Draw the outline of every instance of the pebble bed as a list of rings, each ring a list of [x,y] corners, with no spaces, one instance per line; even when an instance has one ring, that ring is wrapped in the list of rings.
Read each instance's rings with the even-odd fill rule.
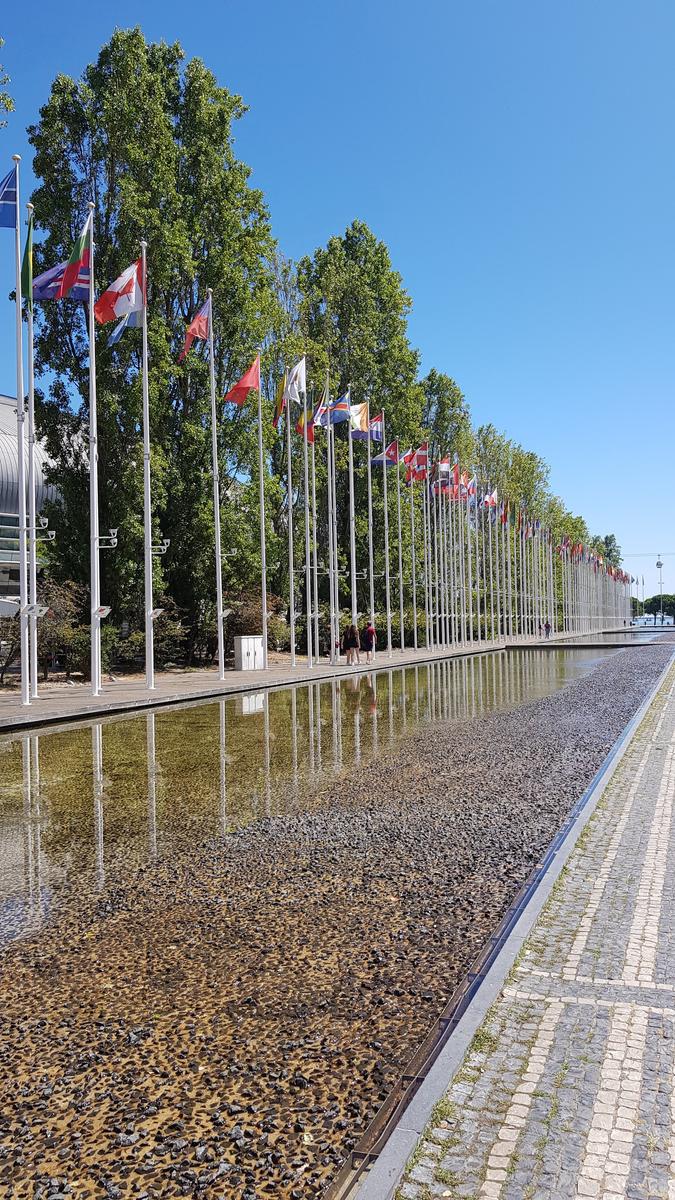
[[[504,712],[432,726],[408,737],[374,763],[344,772],[325,786],[309,811],[262,821],[139,870],[126,885],[85,897],[73,886],[48,934],[14,942],[3,952],[0,1015],[0,1194],[9,1197],[221,1197],[233,1200],[317,1198],[360,1136],[519,887],[670,657],[672,645],[622,650],[555,695]]]

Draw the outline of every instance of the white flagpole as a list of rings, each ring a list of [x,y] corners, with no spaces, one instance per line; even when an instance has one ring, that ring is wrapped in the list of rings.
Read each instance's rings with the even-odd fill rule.
[[[389,540],[388,501],[386,455],[384,451],[386,444],[385,419],[383,412],[382,415],[383,475],[384,503],[384,532],[385,554],[385,581],[387,636],[387,649],[388,657],[392,656],[392,640],[390,594],[390,573]]]
[[[307,402],[306,391],[303,391],[303,450],[304,484],[305,536],[305,574],[306,618],[307,664],[309,668],[313,668],[312,631],[312,588],[311,563],[310,510],[308,459]]]
[[[370,409],[369,403],[367,415],[368,420],[367,459],[367,493],[368,515],[368,542],[369,564],[369,592],[370,620],[373,627],[375,622],[374,576],[373,528],[372,485],[371,454]]]
[[[219,664],[219,680],[225,680],[225,663],[223,615],[222,564],[219,479],[215,376],[213,324],[214,320],[212,289],[208,288],[209,306],[209,363],[211,404],[212,460],[214,519],[215,560],[216,576],[217,629]]]
[[[263,668],[266,669],[268,665],[267,628],[268,624],[267,611],[267,586],[266,541],[265,496],[262,415],[262,382],[259,370],[258,404],[258,441],[260,532],[261,568],[261,597]]]
[[[285,398],[285,405],[286,445],[287,449],[287,512],[288,546],[289,594],[289,609],[291,640],[291,668],[296,667],[296,623],[295,600],[294,558],[293,513],[292,458],[291,449],[291,403],[290,398]]]
[[[418,650],[418,636],[417,623],[418,619],[417,606],[416,554],[415,537],[414,502],[414,485],[411,478],[409,484],[410,519],[411,535],[411,564],[412,586],[413,610],[413,641],[414,649]]]
[[[349,405],[350,415],[348,423],[348,463],[349,485],[349,528],[350,550],[350,579],[351,601],[351,624],[356,625],[358,617],[357,606],[355,517],[354,477],[353,472],[353,451],[351,409],[351,396]]]
[[[37,601],[37,524],[36,501],[34,381],[34,348],[33,299],[30,295],[27,302],[28,334],[28,438],[29,448],[28,471],[28,513],[29,597],[29,604],[32,610],[29,618],[30,666],[30,689],[31,699],[38,699],[38,652],[36,607]],[[29,223],[33,214],[33,205],[28,202],[27,207]]]
[[[314,435],[311,444],[311,470],[312,492],[312,572],[314,616],[314,655],[317,665],[320,661],[319,638],[319,607],[318,584],[318,558],[317,535],[317,507],[316,484],[315,433],[313,426]]]
[[[327,521],[328,555],[329,611],[330,641],[330,652],[329,657],[332,665],[336,660],[335,649],[336,636],[335,617],[334,574],[335,570],[333,536],[332,462],[332,443],[331,439],[332,427],[330,420],[329,403],[329,380],[327,371],[326,382],[326,409],[328,421],[326,426],[327,494]]]
[[[335,449],[335,428],[329,412],[329,426],[331,438],[331,447],[332,453],[331,460],[332,518],[332,527],[334,574],[333,581],[335,616],[335,642],[339,643],[340,637],[340,607],[339,584],[339,560],[337,522],[336,462]],[[336,660],[339,659],[339,644],[338,649],[334,652]]]
[[[436,499],[434,495],[434,485],[432,479],[429,496],[430,512],[430,534],[431,532],[431,517],[433,517],[433,578],[432,595],[434,606],[434,620],[436,635],[436,647],[441,649],[443,637],[442,633],[439,558],[439,536]]]
[[[89,457],[90,483],[90,584],[91,610],[91,686],[93,695],[99,695],[101,691],[100,649],[101,643],[100,620],[100,557],[98,490],[97,398],[96,393],[94,292],[94,231],[93,220],[94,202],[89,202],[89,233],[90,243],[89,266],[90,270],[89,287]]]
[[[430,649],[433,644],[433,628],[431,618],[430,587],[430,562],[429,539],[428,500],[428,470],[425,469],[422,494],[423,498],[422,510],[423,514],[423,538],[424,560],[425,608],[425,620],[426,648]]]
[[[141,240],[143,288],[144,292],[142,338],[143,364],[142,375],[144,487],[144,563],[145,585],[145,650],[146,688],[150,690],[155,688],[154,675],[153,588],[151,485],[150,462],[149,395],[147,330],[147,242]]]
[[[19,537],[19,601],[21,661],[21,696],[23,705],[30,705],[30,668],[29,659],[28,598],[27,528],[24,441],[25,406],[24,401],[21,276],[19,154],[12,157],[15,163],[16,202],[15,207],[15,272],[16,356],[17,416],[17,470]]]
[[[396,447],[397,502],[398,540],[398,558],[399,592],[400,630],[400,650],[403,652],[405,648],[404,617],[403,561],[402,537],[401,502],[400,477],[399,448],[399,444],[397,440]]]
[[[473,622],[473,578],[471,525],[469,509],[470,500],[468,482],[467,483],[466,506],[467,553],[467,582],[468,598],[469,642],[473,643],[474,639]]]

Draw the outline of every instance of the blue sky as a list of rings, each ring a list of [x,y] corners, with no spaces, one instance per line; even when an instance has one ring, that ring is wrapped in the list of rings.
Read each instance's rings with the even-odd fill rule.
[[[669,0],[568,0],[563,6],[534,0],[424,0],[416,5],[390,0],[325,2],[203,0],[194,8],[174,0],[118,1],[114,8],[50,3],[35,9],[7,5],[0,27],[16,110],[0,139],[0,160],[16,150],[24,156],[24,198],[32,185],[25,126],[34,120],[57,70],[77,76],[117,25],[141,24],[148,39],[180,40],[189,56],[201,55],[223,84],[243,95],[251,110],[236,130],[237,148],[267,196],[281,250],[295,257],[312,250],[358,216],[384,239],[414,301],[409,331],[426,371],[432,366],[454,375],[471,404],[474,420],[492,422],[550,462],[552,488],[598,532],[615,531],[625,554],[643,552],[648,556],[626,559],[626,568],[646,578],[647,593],[656,590],[655,552],[675,552],[673,464],[675,360],[675,147],[673,143],[675,8]],[[0,391],[14,393],[13,317],[9,305],[0,328]],[[0,297],[12,287],[10,237],[0,256]],[[675,592],[675,554],[665,558],[664,587]]]

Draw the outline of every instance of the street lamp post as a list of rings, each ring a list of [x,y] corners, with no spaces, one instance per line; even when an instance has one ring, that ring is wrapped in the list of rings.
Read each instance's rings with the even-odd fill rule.
[[[660,624],[663,626],[663,583],[662,573],[663,563],[660,554],[655,565],[659,570],[660,605]]]

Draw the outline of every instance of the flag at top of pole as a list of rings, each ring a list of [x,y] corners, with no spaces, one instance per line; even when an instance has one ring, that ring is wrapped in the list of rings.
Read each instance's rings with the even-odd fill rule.
[[[67,263],[61,263],[54,267],[49,269],[33,279],[33,299],[39,301],[56,300],[67,267]],[[77,277],[69,292],[69,298],[87,302],[89,298],[89,281],[90,271],[88,264],[80,267]]]
[[[209,296],[206,301],[197,312],[186,329],[184,346],[178,358],[179,363],[183,361],[187,356],[191,348],[193,341],[197,339],[204,340],[208,340],[210,331],[211,309],[211,296]]]
[[[370,437],[371,441],[383,442],[383,415],[381,412],[370,420],[369,425]]]
[[[350,390],[348,389],[346,393],[332,402],[329,407],[329,420],[330,424],[336,424],[350,420]]]
[[[312,410],[307,409],[307,428],[306,432],[307,440],[310,444],[314,443],[314,416]],[[294,429],[299,436],[304,436],[305,430],[305,414],[303,409],[300,413]]]
[[[260,355],[257,355],[254,361],[238,382],[227,392],[223,399],[223,402],[232,402],[241,408],[251,391],[260,392]]]
[[[98,299],[94,306],[94,314],[98,322],[102,324],[127,316],[131,313],[142,311],[145,305],[145,298],[142,275],[142,260],[138,259],[119,276]]]
[[[378,466],[382,465],[388,467],[396,466],[399,462],[398,447],[398,441],[393,441],[388,445],[384,451],[373,457],[371,461],[373,466]]]
[[[289,404],[293,402],[302,405],[302,396],[306,394],[306,360],[304,356],[290,369],[284,391],[284,400]]]
[[[16,164],[0,182],[0,227],[14,229],[17,221],[17,169]]]
[[[287,380],[287,376],[285,372],[277,384],[275,403],[275,410],[273,418],[273,428],[277,428],[285,407],[285,396]]]
[[[362,440],[367,441],[369,436],[368,427],[369,423],[368,412],[368,402],[358,404],[350,405],[349,411],[350,435],[353,440]]]
[[[91,210],[74,245],[70,256],[66,264],[56,292],[55,299],[62,299],[68,297],[72,288],[78,281],[83,268],[88,268],[90,264],[90,235],[93,217]]]

